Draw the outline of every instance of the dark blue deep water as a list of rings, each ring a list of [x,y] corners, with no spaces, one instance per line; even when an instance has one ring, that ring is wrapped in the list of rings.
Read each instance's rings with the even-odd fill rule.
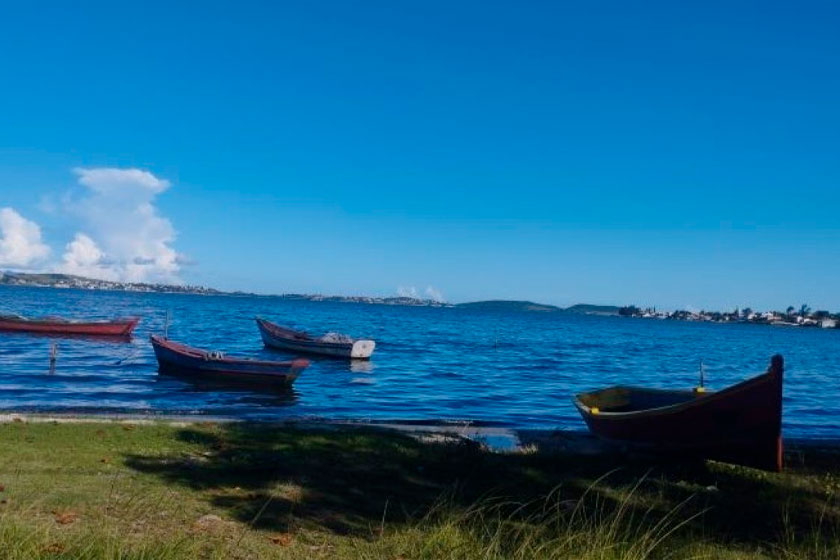
[[[0,411],[161,412],[257,418],[448,419],[480,420],[516,427],[584,429],[570,398],[576,392],[613,384],[633,384],[688,389],[697,383],[700,359],[705,362],[709,388],[721,388],[764,370],[772,353],[783,353],[787,362],[784,417],[785,435],[800,437],[840,437],[840,330],[804,329],[748,325],[724,325],[577,315],[480,312],[446,308],[424,308],[292,301],[275,298],[148,294],[0,287],[0,311],[35,316],[51,314],[90,318],[136,315],[144,317],[132,341],[121,343],[83,339],[54,339],[29,335],[0,333]],[[288,356],[264,350],[253,317],[258,314],[280,323],[300,326],[316,333],[333,330],[374,338],[378,346],[371,362],[358,364],[314,358],[288,396],[215,386],[198,386],[186,380],[159,375],[148,335],[162,330],[167,310],[171,313],[170,339],[243,356],[284,359]],[[49,348],[57,340],[59,355],[54,373],[49,370]]]

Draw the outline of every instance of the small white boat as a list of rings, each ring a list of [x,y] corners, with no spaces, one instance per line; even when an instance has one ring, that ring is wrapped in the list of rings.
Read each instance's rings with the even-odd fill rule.
[[[375,341],[366,339],[355,339],[334,333],[328,333],[320,337],[314,337],[305,332],[294,330],[274,324],[257,316],[256,321],[264,343],[267,347],[281,349],[287,351],[321,355],[349,359],[370,359],[375,347]]]

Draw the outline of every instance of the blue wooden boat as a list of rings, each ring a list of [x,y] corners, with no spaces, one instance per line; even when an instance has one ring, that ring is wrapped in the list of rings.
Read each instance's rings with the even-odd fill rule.
[[[317,338],[312,336],[305,332],[297,331],[277,325],[261,318],[257,317],[256,321],[265,345],[269,347],[299,353],[315,354],[348,359],[369,359],[375,348],[375,344],[373,340],[343,338],[334,339],[328,335]]]
[[[237,383],[246,382],[268,387],[289,387],[309,364],[309,360],[301,359],[280,362],[226,357],[222,353],[194,348],[153,334],[151,340],[159,366],[159,372],[232,381]]]

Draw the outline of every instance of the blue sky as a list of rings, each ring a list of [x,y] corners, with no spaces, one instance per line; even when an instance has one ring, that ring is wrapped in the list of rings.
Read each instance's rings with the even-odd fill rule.
[[[4,268],[57,269],[92,265],[108,277],[172,278],[228,289],[391,295],[399,290],[438,293],[450,301],[517,297],[560,304],[591,302],[701,308],[782,307],[792,304],[840,310],[840,8],[834,3],[650,3],[644,6],[622,2],[562,3],[431,2],[207,3],[199,10],[177,2],[12,5],[4,7],[0,27],[0,208],[9,208]],[[27,263],[11,248],[10,233],[31,223],[40,230]],[[127,239],[131,231],[143,231],[143,243]],[[148,175],[101,174],[108,169]]]

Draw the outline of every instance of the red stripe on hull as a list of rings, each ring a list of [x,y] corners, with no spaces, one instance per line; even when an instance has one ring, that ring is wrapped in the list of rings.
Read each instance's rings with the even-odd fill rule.
[[[256,384],[274,386],[289,386],[310,363],[306,360],[300,359],[288,362],[279,362],[217,357],[208,352],[164,339],[153,335],[151,340],[161,371],[168,373],[186,374],[201,377],[231,380],[237,382],[252,382]]]

